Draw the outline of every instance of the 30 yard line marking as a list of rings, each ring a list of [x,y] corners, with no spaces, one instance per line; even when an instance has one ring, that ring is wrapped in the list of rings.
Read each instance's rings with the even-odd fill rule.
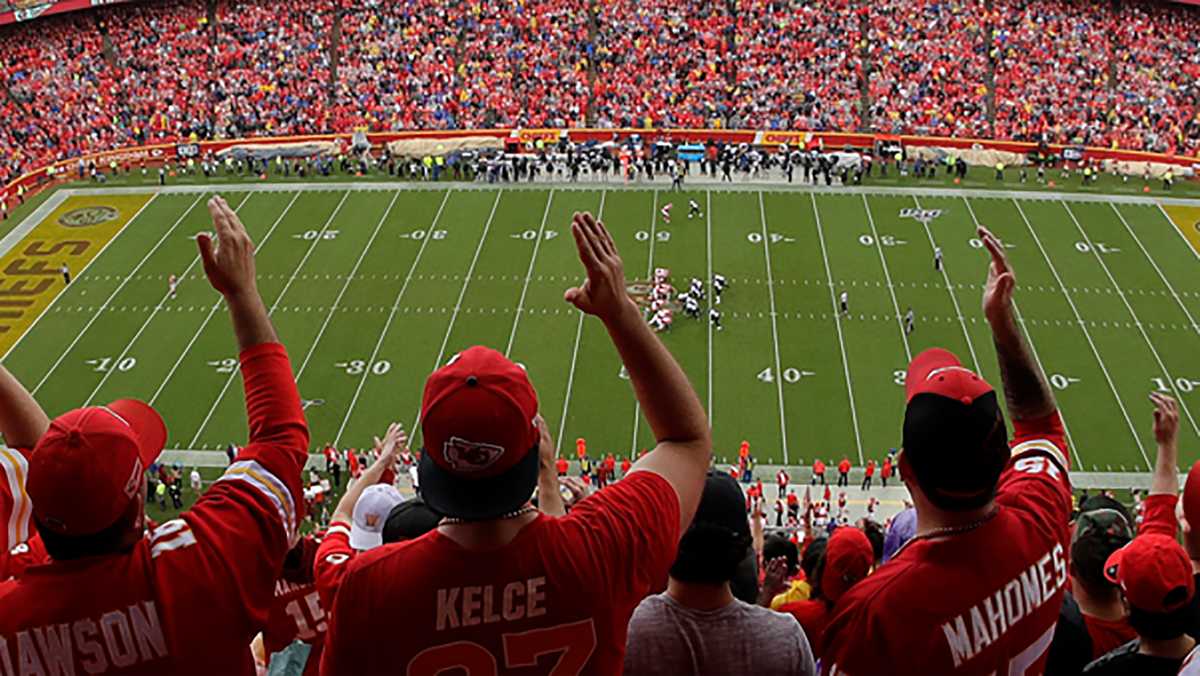
[[[153,406],[163,391],[210,321],[223,304],[223,299],[218,293],[218,297],[205,318],[151,398],[148,403]],[[297,191],[279,216],[271,226],[261,241],[256,246],[256,254],[262,250],[279,224],[280,224],[300,195],[300,191]]]
[[[268,311],[268,317],[272,316],[311,255],[327,230],[333,222],[350,195],[352,191],[347,190],[318,232],[317,236],[312,241],[301,260],[293,269],[288,279]],[[205,429],[235,378],[240,374],[240,369],[233,369],[210,408],[187,448],[198,448],[197,442]]]
[[[1174,393],[1180,407],[1188,419],[1197,435],[1200,436],[1200,428],[1197,424],[1176,385],[1175,380],[1170,373],[1125,294],[1116,281],[1107,265],[1073,212],[1065,201],[1060,201],[1098,263],[1128,311],[1162,373],[1170,383],[1170,388]]]
[[[1109,386],[1148,468],[1152,467],[1140,437],[1117,390],[1109,372],[1088,330],[1084,321],[1059,274],[1026,215],[1018,200],[1014,199],[1012,201],[1028,229],[1068,303],[1085,338],[1089,345],[1106,381]]]
[[[430,234],[437,226],[453,188],[446,191],[426,235],[422,238],[422,242],[393,304],[383,328],[380,333],[367,364],[374,365],[397,312],[402,302],[408,287],[430,241],[434,239]],[[336,434],[333,445],[339,447],[340,440],[346,428],[362,392],[371,369],[365,368],[350,403],[342,422]]]
[[[171,295],[169,290],[158,302],[131,339],[127,342],[113,363],[118,364],[127,356],[133,346],[158,314]],[[82,405],[85,407],[90,406],[92,402],[113,373],[117,372],[118,368],[110,368],[102,377],[97,385]],[[201,259],[197,252],[179,277],[180,280],[186,279],[191,271]],[[252,191],[246,193],[245,197],[234,209],[235,213],[239,211],[254,193]]]
[[[944,259],[940,270],[954,307],[955,313],[960,323],[975,369],[976,373],[981,373],[980,363],[977,356],[959,303],[952,282],[949,278]],[[931,246],[931,254],[938,248],[927,220],[918,219],[923,225]],[[918,198],[914,195],[914,203],[918,211],[922,209]]]
[[[862,194],[862,199],[884,274],[886,282],[894,307],[896,319],[901,335],[907,360],[911,363],[912,355],[907,335],[899,308],[888,266],[882,248],[879,236],[866,195]]]
[[[647,268],[647,282],[653,287],[654,268],[653,264],[654,244],[656,237],[655,229],[658,210],[657,205],[658,189],[652,192],[652,202],[649,241],[649,252]],[[630,457],[636,459],[637,455],[637,445],[641,414],[640,413],[640,403],[637,399],[635,394],[635,403],[633,432],[630,450]]]
[[[521,316],[524,311],[524,305],[529,285],[535,266],[541,242],[544,236],[545,227],[554,195],[554,189],[550,189],[547,201],[538,231],[534,246],[520,296],[518,306],[514,314],[514,319],[504,356],[508,357],[511,353]]]
[[[1151,256],[1144,246],[1134,230],[1114,203],[1109,202],[1110,206],[1116,214],[1148,260],[1154,268],[1159,277],[1184,313],[1195,332],[1200,333],[1200,327],[1172,285],[1168,280],[1157,263]],[[1171,228],[1177,231],[1172,222]]]
[[[766,269],[774,352],[774,357],[780,421],[781,439],[784,466],[789,463],[786,422],[783,389],[783,374],[781,365],[774,286],[769,245],[770,237],[768,233],[763,192],[759,191],[760,218],[762,229],[762,238],[764,257]]]
[[[357,259],[329,310],[315,338],[311,344],[302,363],[295,376],[295,382],[299,382],[340,304],[349,286],[354,279],[366,255],[374,243],[384,223],[390,214],[401,192],[396,191],[374,229],[369,239]]]
[[[118,285],[105,301],[99,306],[96,312],[76,335],[71,342],[52,365],[50,369],[37,384],[30,393],[35,395],[65,359],[104,311],[129,281],[172,234],[180,224],[202,199],[205,193],[201,192],[194,201],[177,219],[171,227],[165,232],[151,249]]]
[[[851,376],[849,371],[847,354],[840,319],[841,315],[839,311],[834,289],[834,284],[828,255],[823,234],[823,229],[814,191],[810,194],[815,220],[830,296],[832,311],[834,318],[841,354],[844,374],[847,386],[848,397],[860,467],[865,464]]]
[[[567,423],[567,418],[572,391],[579,347],[581,340],[585,314],[577,309],[578,318],[572,353],[571,364],[569,370],[561,418],[559,422],[556,444],[556,455],[561,454],[561,446]],[[596,217],[598,221],[602,221],[607,191],[602,189],[598,211]]]

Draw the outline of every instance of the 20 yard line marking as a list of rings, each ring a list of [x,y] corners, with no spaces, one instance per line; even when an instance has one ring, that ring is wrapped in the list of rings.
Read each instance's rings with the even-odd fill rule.
[[[769,243],[770,239],[767,228],[763,192],[759,191],[760,218],[762,229],[763,248],[769,294],[770,314],[773,338],[775,368],[779,410],[783,460],[784,465],[789,464],[785,410],[783,392],[783,375],[781,367],[780,351],[777,325],[776,306]]]
[[[888,266],[885,258],[877,229],[872,214],[870,206],[865,193],[862,198],[874,239],[888,288],[894,307],[896,319],[901,335],[907,359],[911,363],[912,355],[907,335],[899,308]]]
[[[350,195],[352,191],[345,191],[342,198],[321,228],[300,261],[293,269],[287,281],[268,311],[268,317],[272,316],[282,301],[290,287],[296,279],[325,233],[333,222]],[[240,369],[233,369],[230,374],[191,441],[187,448],[197,448],[197,442],[205,429],[235,378],[240,374]]]
[[[656,237],[655,229],[657,220],[657,205],[658,189],[652,192],[652,202],[649,239],[649,252],[647,268],[647,282],[653,286],[653,276],[654,270],[653,266],[654,244]],[[635,403],[633,433],[630,449],[630,458],[637,458],[637,445],[641,414],[640,413],[640,404],[635,395]]]
[[[581,339],[585,315],[582,311],[577,310],[578,320],[565,394],[562,415],[559,423],[556,444],[556,455],[561,453],[561,446],[567,423],[567,418],[572,391],[579,347]],[[602,221],[607,191],[602,189],[598,211],[596,217],[598,221]]]
[[[865,464],[851,376],[849,371],[847,355],[840,318],[841,314],[838,310],[829,260],[823,235],[823,229],[814,193],[810,193],[817,231],[824,264],[830,297],[841,354],[845,378],[847,386],[848,396],[860,466]]]
[[[151,249],[119,284],[109,296],[98,308],[96,312],[74,338],[30,393],[35,395],[65,359],[104,311],[129,281],[172,234],[180,224],[202,199],[205,193],[201,191],[194,202],[181,214],[170,228],[165,232]]]
[[[1051,259],[1042,244],[1019,202],[1014,197],[1013,202],[1037,245],[1069,305],[1084,336],[1089,345],[1107,383],[1116,400],[1124,418],[1148,468],[1152,468],[1141,439],[1116,388],[1085,323]]]
[[[1170,387],[1197,435],[1200,435],[1200,429],[1176,386],[1175,382],[1149,337],[1143,325],[1123,291],[1119,287],[1109,268],[1073,212],[1065,201],[1060,201],[1096,260],[1107,277],[1128,311],[1162,373],[1170,383]]]
[[[388,317],[367,362],[368,366],[374,364],[405,295],[409,284],[421,260],[427,246],[433,238],[430,234],[437,227],[446,204],[453,189],[448,189],[445,193],[444,197],[422,242],[394,302],[391,307]],[[353,411],[362,392],[371,369],[365,368],[334,440],[333,445],[337,447],[352,415]]]
[[[377,238],[382,226],[390,214],[401,192],[396,191],[373,231],[367,243],[361,252],[329,310],[315,338],[311,344],[301,365],[295,376],[295,381],[298,383],[306,369],[329,324],[336,312],[349,286],[354,279],[365,257]]]
[[[1144,246],[1134,230],[1114,203],[1110,202],[1110,206],[1117,215],[1138,246],[1154,268],[1159,277],[1167,288],[1185,314],[1194,330],[1200,333],[1200,327],[1177,293],[1160,268],[1157,263],[1151,256]],[[1172,223],[1172,229],[1175,229]]]
[[[959,303],[952,283],[948,275],[944,260],[940,270],[944,280],[958,319],[960,323],[977,374],[981,372],[980,364],[977,356]],[[931,246],[931,254],[938,248],[928,221],[919,219],[924,227]],[[918,198],[914,195],[914,203],[918,211],[922,209]]]
[[[223,304],[223,299],[218,293],[218,298],[211,307],[207,315],[164,379],[151,398],[148,403],[153,406],[177,370],[215,314]],[[279,224],[280,224],[300,195],[298,190],[282,212],[256,247],[256,253],[262,250]]]
[[[524,305],[529,285],[535,266],[541,242],[544,236],[546,223],[554,195],[554,189],[550,189],[547,201],[538,231],[530,261],[524,281],[517,309],[514,314],[514,320],[504,355],[508,357],[511,353],[521,316],[524,311]]]

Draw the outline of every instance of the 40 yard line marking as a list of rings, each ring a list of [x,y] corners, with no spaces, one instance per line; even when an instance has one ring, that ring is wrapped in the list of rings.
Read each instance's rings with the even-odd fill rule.
[[[769,294],[771,324],[773,337],[776,381],[778,395],[783,463],[785,465],[789,464],[785,410],[783,392],[783,374],[781,368],[780,350],[777,326],[777,316],[769,244],[770,238],[768,234],[763,193],[759,191],[760,218],[762,228],[763,248]]]
[[[153,406],[165,388],[212,318],[223,303],[223,299],[218,293],[218,298],[203,321],[166,376],[151,398],[148,403]],[[279,224],[280,224],[300,195],[298,190],[282,212],[256,247],[256,253],[262,250]]]
[[[877,229],[872,214],[870,206],[865,193],[861,195],[864,206],[885,277],[886,282],[894,307],[896,320],[901,334],[907,360],[912,362],[912,355],[907,335],[899,308],[888,266],[885,258]]]
[[[556,444],[556,455],[560,455],[563,436],[567,425],[567,418],[572,391],[579,347],[581,339],[585,315],[582,311],[577,310],[578,320],[565,394],[562,415],[560,419]],[[600,200],[600,205],[596,217],[598,221],[602,221],[607,191],[602,189]]]
[[[979,361],[966,325],[965,320],[952,283],[949,278],[944,259],[940,270],[944,280],[951,299],[972,359],[976,373],[982,373]],[[937,245],[927,220],[918,219],[923,225],[931,246],[931,253],[935,252]],[[914,203],[918,211],[922,209],[918,198],[914,195]]]
[[[347,190],[314,239],[298,264],[294,267],[290,276],[268,311],[268,317],[272,316],[303,267],[351,194],[351,191]],[[240,369],[233,369],[210,408],[187,448],[197,449],[197,442],[205,429],[235,378],[240,374]]]
[[[504,353],[507,358],[511,353],[521,316],[524,310],[524,304],[527,294],[528,287],[534,270],[540,245],[544,235],[546,223],[554,195],[554,189],[550,189],[547,201],[538,231],[530,261],[524,281],[508,342]]]
[[[658,209],[657,204],[658,191],[656,188],[652,194],[652,201],[649,243],[649,252],[647,268],[647,283],[653,285],[653,276],[654,270],[653,266],[654,244],[656,237],[655,229]],[[641,414],[640,413],[640,404],[634,392],[635,404],[633,432],[630,449],[630,458],[637,459],[637,445]]]
[[[35,395],[65,359],[117,295],[150,258],[170,236],[180,224],[202,199],[205,193],[201,191],[194,202],[181,214],[170,228],[165,232],[151,249],[119,284],[109,296],[99,307],[97,311],[78,333],[30,393]]]
[[[1018,200],[1011,199],[1035,242],[1073,312],[1077,324],[1083,333],[1104,376],[1115,398],[1132,435],[1143,457],[1148,469],[1152,467],[1145,450],[1143,443],[1113,382],[1110,374],[1088,330],[1084,321],[1059,274],[1026,215]]]
[[[431,234],[438,224],[446,204],[453,189],[447,190],[430,226],[427,230],[413,262],[391,308],[387,319],[374,347],[367,364],[374,365],[397,311],[402,302],[409,284],[428,244],[433,238]],[[364,370],[343,420],[338,430],[333,443],[335,447],[339,447],[340,439],[347,426],[370,373],[370,368]]]

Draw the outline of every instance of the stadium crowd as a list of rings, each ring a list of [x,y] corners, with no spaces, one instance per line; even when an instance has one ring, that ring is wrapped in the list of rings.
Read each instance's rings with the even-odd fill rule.
[[[257,288],[253,243],[231,206],[218,196],[208,202],[214,232],[195,237],[207,279],[225,299],[240,354],[249,438],[220,477],[181,516],[157,525],[146,518],[151,466],[159,498],[183,478],[160,465],[167,424],[148,404],[128,399],[70,411],[51,421],[21,383],[0,367],[0,553],[0,673],[265,673],[339,674],[476,672],[680,674],[891,674],[942,673],[1194,674],[1200,619],[1195,577],[1200,563],[1200,461],[1193,466],[1179,498],[1178,405],[1166,395],[1153,394],[1156,465],[1137,517],[1107,493],[1073,503],[1069,449],[1052,390],[1024,338],[1013,307],[1018,284],[1002,243],[982,226],[977,234],[990,256],[981,304],[1003,376],[999,392],[943,349],[918,354],[907,367],[905,412],[895,423],[904,447],[879,468],[884,484],[896,468],[913,505],[888,521],[829,522],[806,497],[802,524],[790,538],[765,526],[763,482],[750,483],[749,443],[739,450],[742,481],[714,468],[709,422],[691,384],[629,294],[621,256],[605,226],[586,213],[573,215],[571,228],[586,282],[565,291],[564,301],[604,322],[657,442],[635,462],[598,459],[595,487],[567,474],[524,368],[484,345],[467,348],[426,379],[421,405],[422,449],[409,449],[403,428],[391,425],[370,455],[326,450],[326,467],[339,485],[342,456],[353,478],[327,522],[315,534],[301,532],[315,499],[307,425],[285,346],[280,343]],[[405,470],[416,477],[417,496],[406,500],[394,485]],[[848,484],[850,461],[836,464],[838,485]],[[816,461],[811,481],[825,483],[826,463]],[[585,440],[576,447],[583,472],[589,474]],[[863,487],[869,487],[876,465],[867,464]],[[779,472],[781,497],[791,477]]]
[[[376,130],[552,126],[835,129],[1005,138],[1193,154],[1200,148],[1200,11],[1141,0],[1096,3],[1085,0],[889,0],[867,3],[838,0],[615,1],[533,0],[518,3],[355,0],[168,0],[113,6],[0,28],[0,178],[1,182],[48,162],[124,145],[231,136]]]

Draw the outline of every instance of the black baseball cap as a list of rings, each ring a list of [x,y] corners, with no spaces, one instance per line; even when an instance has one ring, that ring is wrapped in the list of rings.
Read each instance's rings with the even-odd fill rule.
[[[437,527],[442,517],[435,512],[419,497],[415,497],[396,505],[389,513],[383,527],[382,534],[382,542],[386,544],[419,538]]]
[[[1129,543],[1134,537],[1131,519],[1124,506],[1115,500],[1104,496],[1093,496],[1081,505],[1081,511],[1076,520],[1070,548],[1070,561],[1076,575],[1096,588],[1106,585],[1104,570],[1107,561],[1111,554]]]
[[[692,522],[692,527],[703,524],[720,527],[729,531],[738,536],[749,536],[750,532],[748,519],[746,515],[745,498],[740,486],[729,474],[710,470],[707,475],[701,498]]]
[[[925,351],[912,360],[906,375],[906,406],[903,434],[904,458],[918,484],[929,499],[939,508],[952,511],[974,509],[982,506],[992,499],[1001,473],[1010,458],[1007,430],[994,389],[982,378],[963,366],[954,354],[944,349],[934,348]]]

